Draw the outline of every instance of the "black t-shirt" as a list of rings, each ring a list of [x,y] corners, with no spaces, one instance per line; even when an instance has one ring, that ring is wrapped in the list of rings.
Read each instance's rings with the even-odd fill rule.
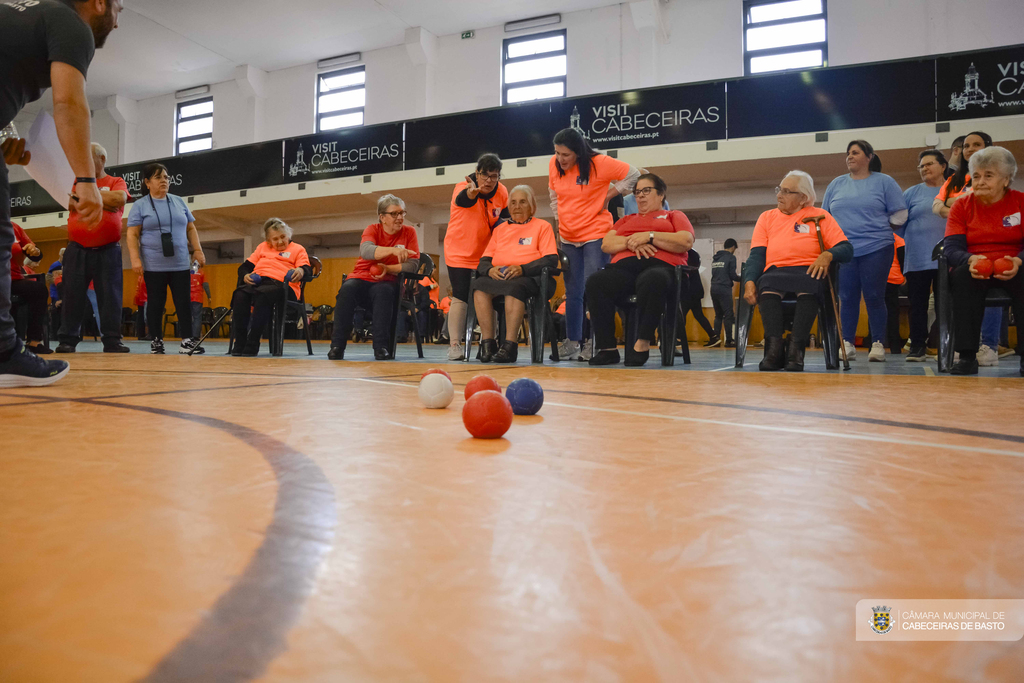
[[[0,127],[7,126],[26,104],[40,98],[43,90],[50,87],[50,66],[52,62],[66,63],[77,69],[85,76],[95,53],[94,37],[91,30],[72,7],[61,0],[0,0]]]

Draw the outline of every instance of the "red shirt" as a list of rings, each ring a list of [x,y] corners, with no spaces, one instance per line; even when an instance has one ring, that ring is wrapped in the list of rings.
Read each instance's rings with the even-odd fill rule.
[[[830,249],[847,239],[840,226],[827,211],[811,206],[803,208],[792,214],[785,214],[776,208],[762,213],[755,226],[750,249],[758,247],[766,247],[766,267],[810,266],[822,252],[813,223],[803,223],[802,220],[809,217],[826,216],[820,223],[825,250]]]
[[[15,236],[15,240],[11,249],[11,254],[10,271],[12,280],[19,280],[23,279],[22,265],[24,258],[23,247],[33,244],[27,234],[20,226],[12,223]]]
[[[981,203],[973,192],[959,198],[950,210],[945,235],[966,235],[967,249],[971,254],[981,254],[992,260],[1004,257],[1018,256],[1024,248],[1024,231],[1021,221],[1024,210],[1024,193],[1010,189],[999,202],[989,205]]]
[[[147,292],[144,277],[139,275],[137,283],[137,287],[133,302],[136,307],[139,307],[147,302]]]
[[[688,232],[693,235],[694,231],[687,217],[680,211],[674,210],[670,211],[660,210],[645,215],[635,214],[625,216],[614,224],[613,229],[619,236],[627,237],[636,233],[656,232]],[[672,265],[686,265],[688,260],[688,253],[674,253],[659,248],[654,257]],[[612,263],[628,258],[638,256],[632,251],[626,249],[612,256]]]
[[[393,247],[400,246],[412,252],[409,259],[419,259],[418,239],[415,228],[404,224],[398,232],[392,235],[388,234],[379,222],[368,226],[364,231],[361,238],[361,242],[370,241],[378,247]],[[378,281],[370,273],[370,268],[376,261],[359,258],[355,267],[349,277],[372,282]],[[398,265],[398,259],[393,255],[389,255],[378,262],[385,265]],[[380,281],[395,281],[397,276],[387,273]]]
[[[549,163],[549,187],[557,196],[559,235],[564,242],[579,243],[601,239],[612,227],[613,219],[606,207],[609,184],[624,180],[629,173],[630,165],[600,153],[592,157],[592,165],[588,184],[579,184],[579,166],[574,166],[559,176],[557,159],[553,156]]]
[[[902,272],[896,252],[899,248],[905,246],[905,242],[904,238],[894,234],[895,241],[894,248],[894,257],[888,277],[887,282],[890,284],[901,285],[905,282],[905,278]]]
[[[552,226],[547,222],[538,218],[532,218],[528,223],[520,224],[505,221],[496,226],[483,256],[492,258],[492,265],[496,267],[525,265],[548,255],[557,254],[557,247]]]
[[[470,208],[459,207],[455,202],[456,197],[468,186],[468,182],[464,181],[455,186],[450,207],[450,218],[444,240],[444,258],[447,265],[459,268],[476,268],[489,240],[492,227],[498,222],[501,211],[508,205],[508,192],[504,185],[499,182],[491,199],[484,200],[478,196],[476,203]]]
[[[121,238],[122,220],[124,205],[116,210],[104,210],[99,225],[92,229],[87,228],[79,221],[78,213],[73,211],[69,214],[68,223],[68,239],[85,247],[94,248],[118,242]],[[97,188],[106,188],[110,191],[123,191],[128,197],[128,190],[125,181],[121,178],[108,175],[96,180]]]
[[[284,251],[278,251],[264,241],[260,243],[247,260],[255,265],[253,272],[261,276],[284,282],[288,271],[309,264],[308,255],[303,246],[295,242],[289,242]],[[288,282],[297,299],[300,295],[300,284],[296,282]],[[193,293],[195,285],[193,279]]]
[[[201,303],[203,300],[204,292],[203,285],[205,282],[205,275],[201,272],[191,273],[191,301]]]

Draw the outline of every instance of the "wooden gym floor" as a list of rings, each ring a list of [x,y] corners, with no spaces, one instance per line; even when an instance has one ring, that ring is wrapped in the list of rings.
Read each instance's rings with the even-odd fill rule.
[[[853,609],[861,598],[1024,598],[1024,383],[1013,357],[978,378],[925,377],[933,365],[855,361],[855,372],[757,373],[760,350],[750,349],[746,371],[731,371],[728,352],[694,350],[694,366],[663,370],[592,369],[582,364],[497,366],[446,364],[459,389],[474,373],[487,372],[504,384],[523,375],[542,382],[547,400],[539,417],[517,418],[505,440],[473,441],[460,423],[461,393],[445,412],[421,409],[414,390],[420,374],[447,350],[428,346],[433,362],[359,362],[369,349],[352,347],[351,362],[331,363],[290,343],[286,358],[228,358],[217,343],[205,357],[149,356],[134,342],[131,356],[77,353],[69,378],[49,388],[0,390],[0,682],[241,681],[1020,681],[1024,652],[1020,642],[856,642]],[[407,344],[399,356],[414,360],[415,348]]]

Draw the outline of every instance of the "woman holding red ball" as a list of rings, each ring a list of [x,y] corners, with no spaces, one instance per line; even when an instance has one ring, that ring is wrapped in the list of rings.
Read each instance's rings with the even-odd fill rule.
[[[993,287],[1001,288],[1012,297],[1019,344],[1024,340],[1024,281],[1020,269],[1024,255],[1024,228],[1020,222],[1024,211],[1024,193],[1010,189],[1017,170],[1017,164],[1012,154],[1004,148],[993,146],[975,152],[969,162],[973,193],[961,197],[950,209],[944,241],[944,252],[952,270],[950,275],[955,322],[954,345],[961,358],[950,370],[953,375],[972,375],[978,373],[979,338],[988,290]],[[1024,377],[1024,356],[1020,371]]]

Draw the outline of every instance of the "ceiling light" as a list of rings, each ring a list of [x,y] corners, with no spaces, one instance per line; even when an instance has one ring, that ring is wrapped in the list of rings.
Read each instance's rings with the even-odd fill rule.
[[[507,33],[553,25],[561,23],[561,14],[552,14],[511,22],[507,22],[504,26],[504,31]]]
[[[176,91],[175,96],[176,99],[183,99],[199,95],[210,93],[210,85],[203,85],[187,89]]]
[[[330,58],[322,59],[317,62],[317,69],[325,69],[356,62],[361,61],[361,52],[355,52]]]

